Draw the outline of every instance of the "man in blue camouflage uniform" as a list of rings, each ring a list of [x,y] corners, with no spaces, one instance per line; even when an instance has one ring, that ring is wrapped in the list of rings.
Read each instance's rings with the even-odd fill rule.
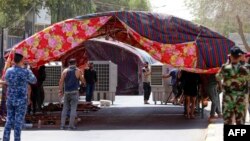
[[[235,120],[237,125],[243,125],[245,122],[245,94],[247,93],[248,87],[247,82],[249,78],[249,72],[247,68],[243,65],[240,64],[241,57],[245,54],[240,48],[235,46],[231,48],[231,52],[230,56],[231,62],[229,63],[224,64],[217,75],[217,79],[219,80],[223,80],[223,81],[222,85],[224,90],[223,95],[223,100],[222,104],[223,108],[223,112],[224,124],[227,125],[232,125],[233,123],[233,118],[235,114]]]
[[[3,141],[9,141],[10,139],[11,128],[14,127],[14,135],[15,141],[20,141],[21,139],[21,131],[24,119],[26,112],[28,101],[27,95],[28,83],[35,84],[37,80],[36,79],[34,75],[29,69],[25,69],[24,66],[24,57],[20,54],[15,53],[14,58],[15,65],[7,70],[6,72],[5,79],[7,86],[7,99],[6,103],[7,107],[7,118],[4,130],[3,139]]]

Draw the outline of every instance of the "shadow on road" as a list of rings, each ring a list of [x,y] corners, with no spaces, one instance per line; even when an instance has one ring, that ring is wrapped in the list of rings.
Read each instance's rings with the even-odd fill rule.
[[[207,119],[201,119],[199,115],[197,115],[196,119],[186,119],[183,115],[183,107],[179,106],[168,106],[164,105],[162,106],[140,107],[117,107],[103,108],[96,112],[80,113],[81,121],[78,125],[78,129],[76,129],[80,131],[91,130],[177,130],[198,129],[206,129],[208,125]],[[48,130],[53,130],[52,128]]]

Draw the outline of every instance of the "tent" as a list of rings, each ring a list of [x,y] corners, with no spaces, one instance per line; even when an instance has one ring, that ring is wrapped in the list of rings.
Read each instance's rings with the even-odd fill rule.
[[[226,62],[229,51],[234,44],[233,42],[217,33],[207,28],[179,18],[169,15],[163,15],[157,13],[126,11],[117,12],[99,13],[82,16],[56,23],[45,29],[37,33],[16,45],[12,50],[6,62],[5,69],[10,66],[13,59],[14,51],[22,54],[26,57],[28,62],[34,67],[42,65],[50,61],[57,60],[66,54],[71,50],[78,48],[80,44],[89,39],[104,36],[107,38],[111,37],[116,40],[123,42],[144,50],[157,60],[185,70],[200,73],[216,73],[221,65]]]
[[[121,42],[115,41],[111,41],[103,39],[95,39],[91,39],[81,44],[76,48],[69,51],[64,55],[57,60],[63,61],[61,62],[66,68],[68,60],[72,58],[76,58],[78,67],[84,70],[87,61],[111,61],[118,65],[118,85],[116,93],[118,95],[126,95],[141,94],[143,90],[142,85],[141,70],[144,62],[149,62],[149,64],[153,64],[159,62],[154,59],[146,52],[142,50]],[[5,58],[7,58],[9,53],[11,49],[5,50]]]
[[[116,94],[121,95],[130,95],[142,93],[142,80],[140,76],[142,72],[141,69],[145,60],[151,64],[157,63],[157,61],[152,58],[149,54],[144,51],[120,42],[109,41],[104,39],[92,39],[85,42],[75,49],[70,51],[60,59],[64,64],[73,57],[77,59],[78,63],[77,63],[80,68],[85,68],[83,67],[87,60],[96,61],[111,61],[118,65],[118,85],[117,89]]]

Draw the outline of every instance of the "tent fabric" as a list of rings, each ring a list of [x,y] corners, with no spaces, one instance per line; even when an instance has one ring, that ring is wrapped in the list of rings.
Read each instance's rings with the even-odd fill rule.
[[[153,64],[159,62],[154,59],[146,52],[142,50],[129,45],[125,44],[121,42],[104,40],[105,39],[99,39],[95,38],[87,41],[75,48],[69,51],[64,55],[57,60],[62,61],[63,67],[67,67],[67,63],[69,59],[74,58],[77,60],[77,64],[80,69],[86,68],[87,61],[111,61],[118,65],[118,84],[116,94],[121,95],[129,95],[141,93],[143,92],[141,75],[142,73],[141,69],[144,62],[149,62],[149,64]]]
[[[76,58],[78,67],[83,70],[87,61],[111,61],[116,64],[117,64],[118,68],[118,83],[116,91],[116,95],[131,95],[135,94],[142,93],[143,90],[142,83],[143,85],[141,76],[142,72],[141,68],[143,67],[144,62],[148,61],[150,65],[158,62],[151,57],[148,53],[142,50],[123,43],[122,42],[103,40],[105,39],[92,39],[85,42],[78,47],[69,51],[67,54],[58,59],[63,62],[65,68],[69,59]]]
[[[174,64],[179,67],[183,67],[192,68],[196,67],[197,59],[197,53],[196,49],[197,47],[195,42],[186,43],[182,44],[177,44],[173,45],[169,44],[162,44],[158,42],[154,41],[152,41],[146,38],[139,35],[139,34],[129,27],[125,25],[127,29],[127,31],[134,39],[138,41],[140,45],[144,47],[144,49],[152,55],[155,59],[159,60],[168,64]],[[154,48],[151,47],[153,46]]]
[[[107,22],[110,17],[103,16],[105,17],[100,17],[89,19],[83,20],[79,20],[71,19],[61,22],[55,24],[47,28],[42,31],[37,33],[23,41],[18,44],[12,49],[11,54],[15,52],[18,53],[23,54],[32,67],[40,66],[50,61],[56,60],[67,52],[76,47],[83,42],[92,37],[95,32]],[[11,60],[13,59],[13,55],[7,58],[7,65],[10,65]]]
[[[157,61],[152,58],[149,54],[141,50],[120,42],[109,41],[101,39],[95,39],[93,40],[85,41],[82,47],[86,49],[86,55],[88,59],[89,60],[94,61],[98,61],[102,60],[111,61],[116,64],[117,64],[118,68],[118,83],[116,93],[118,95],[136,95],[140,93],[142,93],[142,72],[143,63],[146,61],[152,64],[156,63]]]
[[[87,15],[73,19],[71,19],[57,23],[34,35],[23,41],[13,48],[11,54],[8,58],[5,69],[9,66],[13,57],[13,53],[16,52],[23,54],[34,68],[47,62],[55,60],[61,57],[72,49],[77,47],[86,40],[100,36],[110,36],[119,41],[121,41],[142,49],[146,51],[156,59],[164,63],[190,71],[202,73],[216,73],[223,62],[225,64],[230,48],[234,43],[226,38],[202,26],[197,25],[185,20],[180,19],[172,16],[143,12],[124,11],[120,12],[111,12]]]
[[[234,44],[232,41],[215,32],[214,32],[207,28],[203,26],[199,25],[193,23],[170,15],[161,14],[157,13],[139,12],[114,12],[110,13],[106,13],[92,14],[80,17],[77,19],[83,19],[91,17],[110,16],[110,15],[115,16],[142,36],[153,41],[155,41],[166,44],[175,44],[196,41],[198,48],[198,57],[197,68],[204,69],[219,67],[226,62],[228,53],[230,49]]]

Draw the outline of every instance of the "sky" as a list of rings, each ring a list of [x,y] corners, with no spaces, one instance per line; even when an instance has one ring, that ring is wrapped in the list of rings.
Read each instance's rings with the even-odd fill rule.
[[[185,19],[190,21],[194,18],[193,17],[190,13],[190,9],[189,11],[187,7],[186,8],[184,1],[186,0],[149,0],[150,4],[151,2],[152,11],[155,12],[159,13],[163,13],[176,16],[180,18]]]

